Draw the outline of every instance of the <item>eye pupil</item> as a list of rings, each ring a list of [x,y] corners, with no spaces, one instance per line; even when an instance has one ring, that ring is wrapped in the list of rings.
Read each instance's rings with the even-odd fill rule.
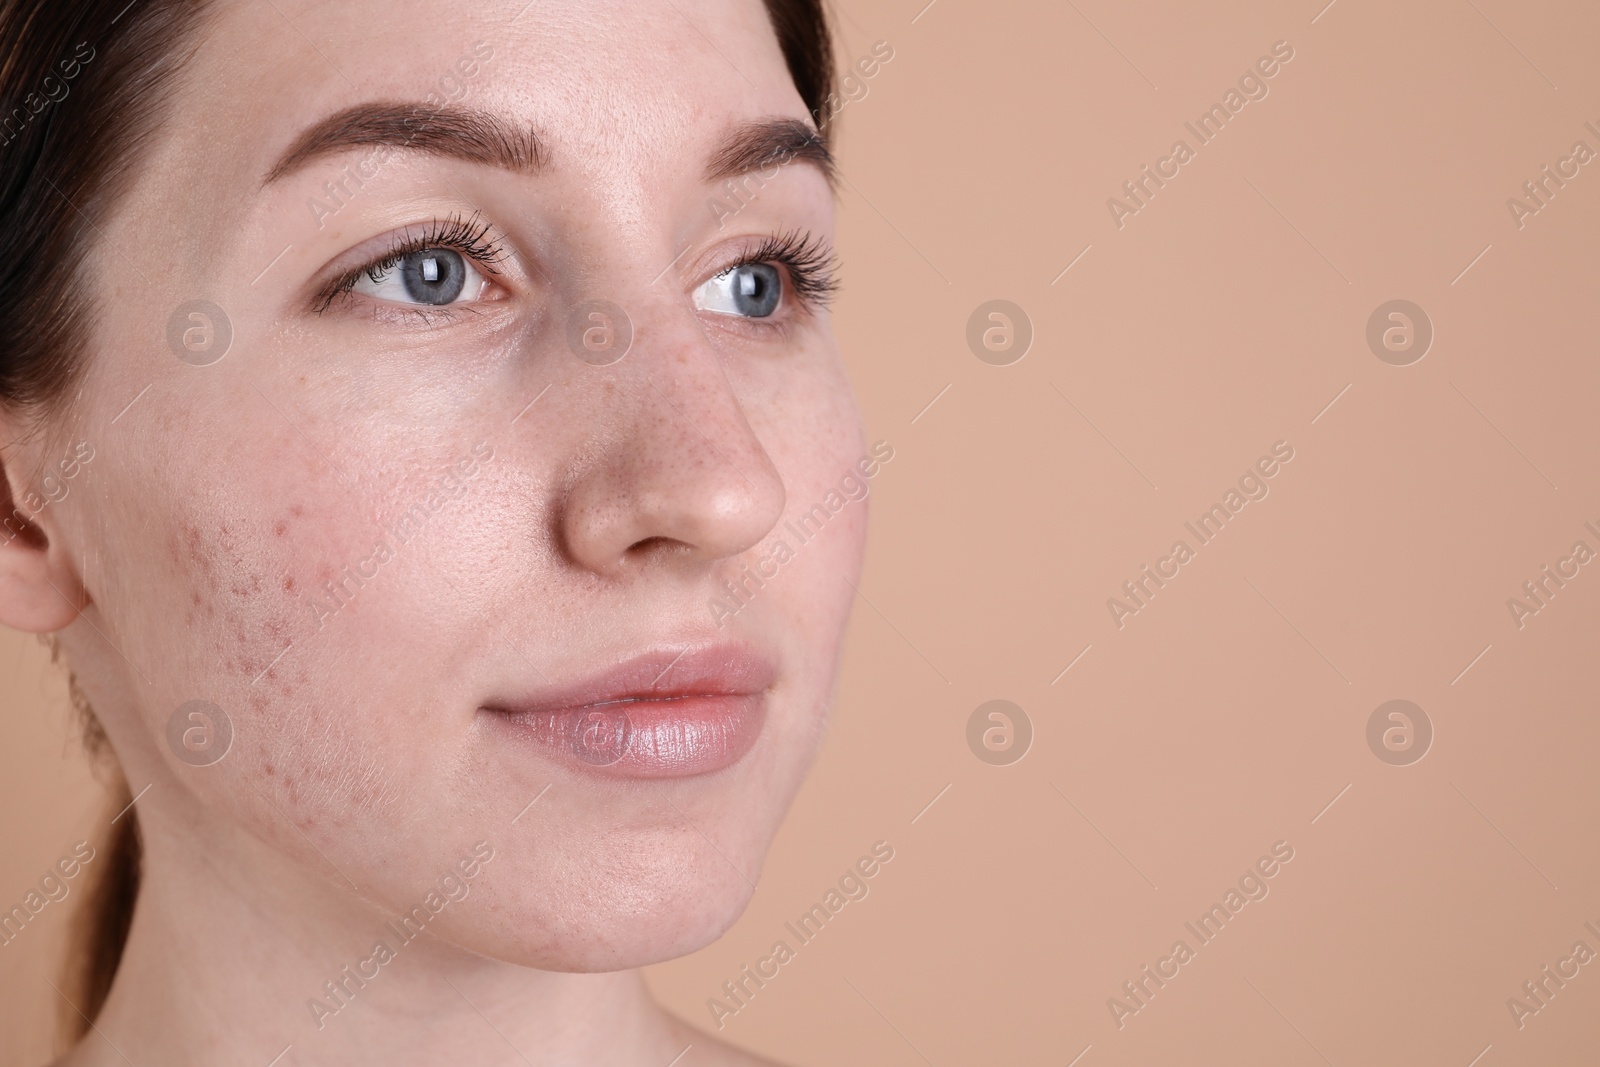
[[[448,304],[459,298],[467,279],[466,267],[460,254],[450,249],[426,249],[404,255],[398,264],[403,286],[408,296],[420,303],[439,305]]]
[[[734,301],[738,313],[752,317],[768,317],[775,311],[781,296],[781,279],[777,267],[766,263],[753,263],[737,267],[733,281]]]

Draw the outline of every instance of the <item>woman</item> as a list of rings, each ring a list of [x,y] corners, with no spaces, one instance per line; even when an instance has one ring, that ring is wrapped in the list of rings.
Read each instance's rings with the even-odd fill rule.
[[[872,466],[827,317],[833,225],[830,158],[816,123],[831,85],[827,31],[815,0],[516,0],[478,4],[13,0],[0,8],[0,184],[0,384],[6,527],[0,558],[0,623],[55,637],[129,806],[80,872],[105,886],[61,1002],[81,1040],[61,1064],[752,1063],[751,1058],[685,1027],[651,1004],[636,968],[705,946],[737,918],[822,732],[864,540],[865,508],[845,508],[802,545],[784,524]]]

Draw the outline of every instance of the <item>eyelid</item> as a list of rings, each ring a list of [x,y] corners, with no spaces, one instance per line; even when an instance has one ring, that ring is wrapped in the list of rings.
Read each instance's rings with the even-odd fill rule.
[[[504,234],[482,217],[482,211],[475,211],[465,219],[459,214],[406,225],[363,243],[336,258],[335,263],[343,261],[350,266],[336,266],[324,271],[324,281],[317,285],[313,297],[313,311],[325,312],[340,295],[348,293],[359,278],[393,266],[403,255],[429,248],[446,248],[459,252],[484,274],[497,277],[501,272],[493,265],[512,257]]]
[[[751,234],[734,242],[732,246],[743,249],[727,259],[726,245],[704,257],[691,276],[696,279],[690,289],[691,294],[714,278],[750,263],[773,263],[779,265],[790,282],[788,296],[810,311],[826,305],[839,288],[836,272],[837,257],[830,242],[820,234],[799,228],[763,234]],[[720,263],[714,270],[705,266],[708,261]]]

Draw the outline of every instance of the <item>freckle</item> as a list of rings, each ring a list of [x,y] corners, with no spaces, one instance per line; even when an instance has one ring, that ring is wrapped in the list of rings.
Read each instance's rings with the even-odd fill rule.
[[[265,765],[265,773],[269,776],[275,776],[275,768],[270,762]]]
[[[197,592],[192,594],[192,601],[194,605],[199,606],[202,602],[201,596]]]

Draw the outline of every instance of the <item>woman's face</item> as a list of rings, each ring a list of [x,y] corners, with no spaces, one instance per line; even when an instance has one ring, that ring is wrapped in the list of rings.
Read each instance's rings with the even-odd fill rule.
[[[826,171],[794,134],[811,123],[759,0],[549,0],[464,4],[283,1],[217,4],[156,141],[102,238],[89,279],[101,307],[75,434],[95,449],[82,490],[51,506],[48,531],[81,572],[88,608],[67,635],[69,653],[112,736],[135,793],[154,867],[203,863],[247,896],[348,910],[352,885],[385,916],[405,911],[452,874],[471,891],[428,924],[437,936],[484,955],[552,969],[618,969],[689,952],[726,929],[751,894],[766,848],[819,743],[860,561],[867,512],[858,415],[817,290],[835,221]],[[191,700],[221,708],[234,734],[225,758],[206,765],[204,719],[187,718]],[[494,857],[461,876],[479,841]]]

